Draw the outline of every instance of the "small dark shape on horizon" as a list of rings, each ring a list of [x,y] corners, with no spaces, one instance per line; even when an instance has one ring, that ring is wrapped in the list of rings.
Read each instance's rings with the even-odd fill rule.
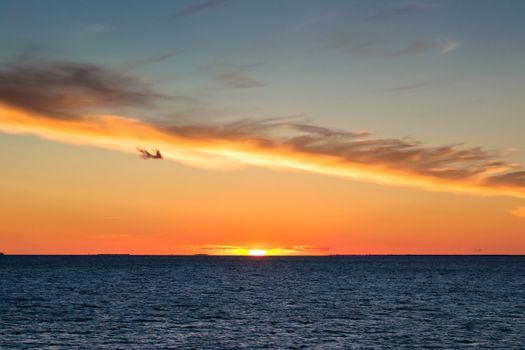
[[[143,149],[139,147],[137,147],[137,150],[141,153],[141,157],[144,159],[163,159],[163,157],[159,150],[157,149],[153,150],[153,152],[150,152],[145,149]]]

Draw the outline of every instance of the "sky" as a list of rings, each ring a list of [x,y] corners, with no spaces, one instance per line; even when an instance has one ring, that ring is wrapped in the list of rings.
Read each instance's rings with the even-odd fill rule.
[[[253,1],[231,0],[153,1],[51,1],[5,0],[0,5],[0,155],[2,159],[0,189],[0,251],[10,254],[203,254],[246,255],[251,250],[264,250],[270,255],[387,254],[525,254],[525,20],[525,4],[522,0],[482,1]],[[158,149],[164,159],[142,158],[139,149],[153,153]]]

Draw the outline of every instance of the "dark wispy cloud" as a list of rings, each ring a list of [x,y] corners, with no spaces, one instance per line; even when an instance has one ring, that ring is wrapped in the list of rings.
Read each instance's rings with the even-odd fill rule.
[[[364,54],[388,58],[394,58],[402,56],[417,55],[427,53],[431,53],[439,55],[444,55],[452,52],[456,50],[460,47],[460,43],[456,40],[449,38],[421,38],[415,39],[404,46],[393,50],[390,45],[377,38],[364,38],[360,35],[345,33],[337,33],[327,38],[324,45],[320,47],[317,51],[335,51],[344,52],[352,54]]]
[[[395,86],[387,88],[380,89],[380,91],[395,92],[403,92],[417,90],[430,85],[429,83],[411,83],[413,84],[408,84]]]
[[[21,63],[11,63],[0,66],[0,99],[5,102],[17,107],[47,115],[63,118],[72,118],[88,110],[93,109],[130,106],[137,107],[151,106],[161,95],[154,92],[148,85],[133,77],[121,74],[90,64],[36,60],[38,61],[25,61]]]
[[[223,139],[239,141],[249,141],[261,147],[274,148],[284,148],[305,154],[330,156],[352,163],[381,165],[393,169],[398,168],[422,175],[445,179],[456,179],[469,178],[490,173],[494,170],[512,170],[516,165],[496,160],[507,153],[500,151],[488,151],[479,147],[469,148],[461,148],[459,144],[439,147],[426,147],[420,142],[408,139],[385,139],[371,138],[368,132],[354,132],[322,127],[298,121],[277,118],[261,120],[242,120],[224,124],[204,125],[195,124],[191,125],[169,126],[162,130],[180,136],[196,139]],[[504,183],[514,182],[521,186],[517,181],[523,177],[522,172],[515,172],[489,178]],[[275,134],[284,134],[284,137],[274,137]]]
[[[492,176],[486,179],[486,182],[491,185],[503,185],[505,186],[510,185],[525,188],[525,171],[516,171],[509,173],[501,174]]]
[[[218,6],[226,2],[228,0],[208,0],[206,1],[198,2],[183,9],[170,16],[169,19],[173,19],[172,20],[187,16],[193,15],[206,10],[210,8]]]
[[[173,52],[168,52],[164,53],[154,56],[148,57],[130,62],[123,65],[124,68],[129,69],[134,69],[140,67],[146,66],[159,63],[165,61],[175,58],[178,54],[178,52],[172,51]]]
[[[412,82],[402,83],[398,85],[394,85],[378,89],[376,91],[388,92],[393,93],[405,93],[422,90],[426,90],[427,88],[431,88],[442,87],[448,85],[453,84],[458,81],[459,78],[456,76],[450,76],[448,77],[442,77],[438,79],[416,82]]]
[[[272,118],[261,120],[243,120],[225,123],[210,122],[204,123],[192,119],[174,120],[162,124],[147,122],[136,118],[88,115],[77,112],[84,107],[100,110],[104,114],[112,114],[114,107],[133,105],[150,109],[157,95],[144,85],[132,78],[103,69],[93,65],[51,63],[37,68],[9,66],[0,72],[0,130],[6,132],[29,133],[69,143],[81,143],[113,149],[134,151],[137,144],[162,148],[164,158],[205,166],[218,160],[244,165],[289,168],[362,180],[414,186],[427,189],[484,194],[513,195],[525,198],[525,172],[520,165],[503,160],[508,151],[488,150],[478,147],[465,147],[461,144],[432,147],[408,138],[377,138],[367,132],[341,130],[319,126],[301,119],[287,118]],[[74,117],[64,121],[72,112]],[[21,109],[32,113],[20,113]]]
[[[220,84],[221,86],[229,88],[240,88],[238,89],[247,88],[263,87],[267,85],[265,83],[250,76],[242,72],[238,71],[228,71],[230,72],[221,73],[215,77],[214,81]]]
[[[391,51],[383,55],[386,57],[390,57],[390,58],[409,55],[416,55],[429,52],[435,52],[441,55],[447,54],[459,48],[459,44],[456,40],[450,39],[433,39],[429,40],[423,39],[417,39],[408,44],[408,45],[397,50]]]
[[[280,145],[284,142],[288,142],[291,146],[294,142],[301,143],[301,138],[307,135],[316,136],[321,139],[330,139],[335,140],[339,138],[349,139],[368,136],[369,132],[359,131],[353,132],[322,127],[313,125],[284,117],[286,118],[273,118],[253,120],[250,119],[240,120],[228,123],[200,124],[195,123],[191,124],[171,125],[162,127],[162,131],[192,139],[219,139],[241,141],[249,141],[259,145],[271,147]],[[273,137],[276,134],[286,134],[285,140]],[[298,135],[296,139],[293,135]]]
[[[395,93],[401,93],[410,92],[422,89],[427,87],[431,85],[430,83],[415,83],[411,84],[408,84],[389,87],[387,88],[379,89],[376,91],[381,91]]]

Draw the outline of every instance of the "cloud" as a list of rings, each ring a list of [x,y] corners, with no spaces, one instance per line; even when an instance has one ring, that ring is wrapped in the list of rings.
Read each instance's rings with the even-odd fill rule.
[[[502,186],[508,185],[521,187],[525,187],[525,171],[516,171],[514,172],[494,175],[485,180],[491,185],[504,185]]]
[[[214,80],[224,87],[241,89],[244,88],[248,88],[263,87],[267,85],[263,82],[258,80],[238,71],[230,71],[216,76]]]
[[[359,36],[353,35],[346,33],[334,34],[328,38],[324,46],[320,47],[317,51],[337,51],[355,54],[363,54],[376,55],[388,58],[394,58],[402,56],[414,55],[418,55],[426,53],[433,53],[439,55],[446,55],[456,50],[460,47],[460,43],[456,40],[448,38],[427,39],[423,38],[416,39],[410,42],[406,45],[400,48],[392,50],[383,42],[376,38],[359,38]]]
[[[415,40],[405,47],[395,51],[385,54],[386,57],[395,57],[407,55],[413,55],[422,53],[428,51],[433,48],[433,42],[425,40],[417,39],[419,40]]]
[[[438,48],[441,55],[444,55],[454,51],[460,47],[460,43],[457,41],[453,39],[440,39],[436,41],[436,44]]]
[[[61,62],[48,62],[39,60],[5,65],[0,70],[0,99],[11,105],[35,112],[55,117],[68,118],[74,118],[87,110],[114,107],[122,107],[151,106],[155,100],[162,96],[153,92],[147,85],[132,77],[120,74],[89,64]]]
[[[401,85],[388,88],[379,89],[381,90],[379,91],[397,92],[401,92],[415,90],[431,85],[428,83],[413,83],[411,84]]]
[[[404,83],[406,84],[395,85],[388,87],[378,89],[375,91],[379,91],[395,93],[401,93],[424,89],[428,88],[437,87],[441,86],[448,85],[457,81],[457,78],[451,77],[447,77],[432,81],[410,82]]]
[[[510,212],[511,214],[521,218],[525,218],[525,207],[519,207],[512,210]]]
[[[167,52],[159,55],[146,58],[134,61],[131,62],[123,65],[125,68],[130,69],[134,69],[139,67],[146,66],[157,63],[172,59],[178,55],[178,52]]]
[[[331,249],[330,247],[322,246],[302,245],[299,245],[295,246],[287,247],[283,248],[285,249],[301,253],[312,253],[317,254],[330,251]]]
[[[210,8],[218,6],[227,1],[225,0],[208,0],[192,5],[191,5],[179,11],[170,17],[170,19],[176,19],[187,16],[196,14]]]
[[[400,16],[427,10],[434,8],[438,5],[432,3],[424,2],[416,2],[412,1],[408,2],[393,4],[391,4],[387,7],[377,12],[368,19],[372,20],[376,20],[383,19]]]
[[[111,27],[107,25],[99,23],[82,23],[78,25],[78,29],[82,32],[80,33],[89,34],[98,34],[106,32],[112,29],[111,28]]]
[[[311,124],[303,120],[291,118],[273,118],[261,120],[242,120],[225,123],[205,123],[189,120],[173,120],[169,123],[152,123],[135,118],[97,113],[74,113],[75,103],[108,113],[114,108],[136,102],[131,99],[136,96],[140,105],[149,111],[151,99],[156,96],[147,89],[141,92],[139,84],[122,84],[130,79],[90,65],[86,74],[81,68],[78,76],[70,73],[78,70],[74,64],[72,69],[57,69],[55,65],[47,65],[47,72],[43,67],[22,72],[0,71],[0,132],[30,134],[61,142],[88,145],[133,153],[138,145],[161,150],[164,158],[195,166],[222,169],[251,166],[302,171],[386,184],[409,186],[428,190],[485,195],[509,195],[525,198],[525,172],[520,165],[502,160],[509,152],[486,150],[480,147],[465,147],[460,144],[432,147],[411,139],[378,138],[366,132],[334,129]],[[59,93],[55,90],[66,88],[75,92],[73,102],[68,92]],[[110,104],[101,92],[109,90]],[[85,78],[90,72],[97,78]],[[72,113],[74,117],[64,117],[64,112],[68,115]]]
[[[386,53],[384,56],[390,58],[409,55],[416,55],[429,52],[436,52],[440,55],[444,55],[454,51],[461,45],[456,40],[450,39],[434,39],[432,40],[418,39],[413,41],[406,46],[400,49]]]

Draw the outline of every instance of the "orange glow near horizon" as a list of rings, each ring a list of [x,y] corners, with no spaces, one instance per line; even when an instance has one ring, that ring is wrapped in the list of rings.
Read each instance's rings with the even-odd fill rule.
[[[12,134],[25,134],[68,144],[92,146],[97,148],[75,148],[21,137],[21,144],[53,149],[51,153],[40,151],[28,156],[25,148],[4,148],[5,170],[0,188],[3,200],[0,204],[0,251],[9,254],[88,254],[111,253],[183,255],[197,254],[251,256],[250,251],[266,251],[266,256],[294,255],[365,254],[496,254],[523,252],[523,206],[519,201],[525,194],[520,188],[484,187],[475,178],[464,181],[459,179],[440,180],[372,165],[349,163],[320,154],[309,154],[280,146],[265,148],[247,140],[185,138],[180,135],[167,134],[144,122],[129,118],[110,116],[90,117],[68,120],[52,119],[0,104],[0,131]],[[136,146],[160,149],[165,159],[194,166],[186,167],[175,163],[146,161],[125,157],[116,152],[100,152],[104,149],[136,153]],[[227,169],[244,169],[240,171],[203,171],[202,168]],[[451,192],[478,196],[447,195],[439,192]],[[489,200],[478,195],[500,195]],[[364,180],[358,182],[343,179]]]
[[[248,253],[249,256],[254,256],[259,257],[266,256],[267,254],[267,250],[257,249],[251,249],[253,250],[249,250]]]
[[[0,1],[2,51],[0,57],[0,252],[6,255],[118,255],[201,256],[223,256],[212,260],[233,260],[258,265],[280,260],[279,256],[301,256],[300,262],[310,256],[367,255],[525,255],[525,72],[523,68],[525,23],[517,11],[525,12],[525,0],[518,6],[508,6],[502,1],[480,6],[444,0],[343,1],[291,1],[272,4],[262,1],[188,0],[118,2],[104,6],[91,2]],[[492,24],[478,29],[480,21]]]
[[[285,256],[308,255],[328,255],[326,249],[313,246],[296,246],[284,248],[254,248],[239,246],[206,245],[199,247],[195,247],[196,252],[200,253],[204,252],[210,255],[227,256]]]

